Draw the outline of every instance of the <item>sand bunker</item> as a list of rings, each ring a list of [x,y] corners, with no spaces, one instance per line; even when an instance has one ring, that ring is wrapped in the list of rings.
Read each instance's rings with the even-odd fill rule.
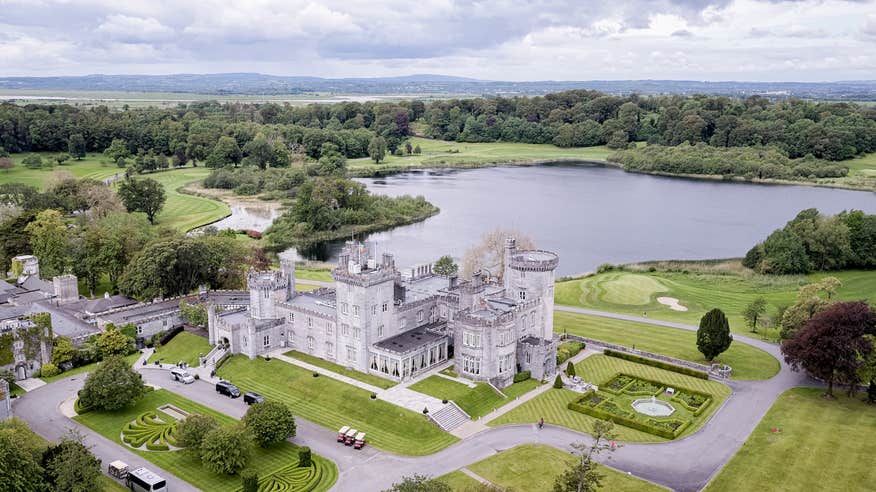
[[[678,299],[671,297],[658,297],[657,300],[659,303],[664,305],[675,311],[688,311],[688,308],[680,304]]]

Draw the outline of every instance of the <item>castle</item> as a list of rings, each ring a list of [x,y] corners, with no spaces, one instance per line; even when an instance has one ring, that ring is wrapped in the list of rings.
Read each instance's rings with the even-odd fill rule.
[[[543,379],[556,371],[557,340],[553,332],[554,274],[559,257],[550,251],[518,251],[515,239],[506,239],[502,283],[497,282],[485,272],[476,272],[470,280],[434,275],[429,265],[416,267],[403,274],[396,267],[392,253],[384,253],[378,257],[375,244],[347,242],[333,271],[334,287],[307,292],[296,292],[294,261],[283,260],[279,271],[250,271],[247,277],[249,299],[236,306],[208,301],[209,335],[211,344],[227,346],[232,353],[256,357],[280,348],[294,349],[361,371],[400,381],[410,379],[453,358],[459,375],[475,381],[487,381],[499,388],[510,386],[517,372],[529,371],[534,379]]]

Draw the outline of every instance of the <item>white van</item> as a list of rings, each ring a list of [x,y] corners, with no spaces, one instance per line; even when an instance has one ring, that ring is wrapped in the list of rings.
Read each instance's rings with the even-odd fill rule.
[[[184,369],[177,367],[173,367],[170,371],[172,377],[175,381],[179,381],[185,384],[189,384],[195,381],[194,377]]]
[[[127,480],[127,486],[132,490],[136,492],[165,492],[169,491],[165,479],[157,475],[144,467],[140,467],[128,473]]]

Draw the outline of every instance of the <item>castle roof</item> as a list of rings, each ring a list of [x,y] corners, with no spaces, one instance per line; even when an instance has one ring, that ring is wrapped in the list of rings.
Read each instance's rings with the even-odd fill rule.
[[[447,337],[447,336],[431,330],[438,330],[446,326],[446,322],[440,321],[412,329],[396,335],[374,344],[376,348],[402,355],[416,351],[422,347],[433,343]]]

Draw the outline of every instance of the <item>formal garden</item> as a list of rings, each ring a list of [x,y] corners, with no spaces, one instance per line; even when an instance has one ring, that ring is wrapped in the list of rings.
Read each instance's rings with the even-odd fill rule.
[[[636,429],[668,439],[675,439],[692,423],[694,418],[702,414],[712,402],[712,397],[708,394],[680,387],[672,387],[665,383],[625,374],[617,374],[599,386],[599,390],[588,390],[567,405],[570,410],[606,420],[611,420],[617,424]]]
[[[565,389],[550,389],[487,424],[491,426],[536,422],[542,417],[548,425],[556,425],[588,433],[594,422],[604,418],[615,421],[618,440],[630,442],[661,442],[692,434],[705,423],[731,393],[730,388],[723,384],[698,377],[597,353],[575,365],[575,373],[584,381],[596,384],[600,390],[583,393]],[[635,400],[651,400],[651,397],[672,405],[674,410],[668,417],[651,417],[634,411],[632,405]],[[671,387],[676,391],[672,396],[665,394],[665,390]]]

